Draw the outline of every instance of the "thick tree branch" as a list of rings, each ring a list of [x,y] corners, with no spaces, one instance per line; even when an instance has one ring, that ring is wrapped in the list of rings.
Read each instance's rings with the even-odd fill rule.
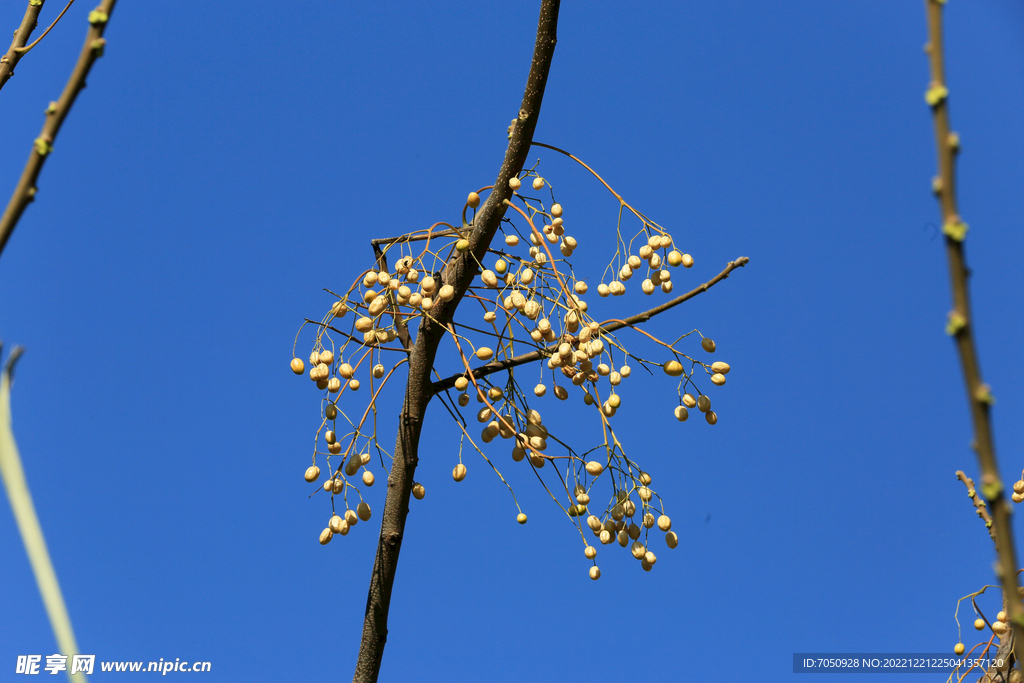
[[[38,16],[42,9],[45,0],[30,0],[21,24],[15,32],[9,51],[0,59],[0,90],[14,74],[14,70],[24,53],[19,48],[23,48],[37,25]]]
[[[521,171],[531,144],[555,47],[559,0],[542,0],[535,49],[517,125],[511,139],[493,191],[476,214],[468,252],[454,258],[445,269],[442,281],[453,286],[457,295],[449,302],[440,301],[432,311],[432,317],[422,319],[409,360],[409,375],[400,419],[392,468],[389,476],[380,536],[368,594],[362,639],[353,680],[357,683],[377,681],[387,636],[387,619],[418,455],[419,438],[423,419],[432,394],[430,376],[439,344],[458,305],[476,274],[476,266],[471,254],[482,260],[506,210],[504,200],[512,196],[507,181]]]
[[[983,382],[974,342],[964,245],[967,227],[958,214],[955,188],[954,161],[960,145],[958,136],[950,130],[947,86],[945,81],[942,24],[943,4],[937,0],[926,0],[929,34],[928,50],[932,79],[925,97],[932,108],[937,150],[939,173],[933,185],[939,199],[943,216],[943,230],[954,305],[947,330],[953,337],[960,357],[974,432],[973,447],[977,455],[981,472],[981,490],[991,510],[997,550],[997,576],[1001,580],[1006,608],[1014,633],[1014,652],[1017,662],[1024,662],[1024,610],[1018,593],[1017,564],[1011,524],[1012,512],[998,468],[990,419],[990,407],[993,401],[989,387]]]
[[[727,278],[734,269],[745,266],[749,261],[749,257],[739,257],[735,261],[729,262],[724,270],[707,282],[690,291],[656,307],[629,317],[624,320],[616,320],[601,326],[601,332],[613,332],[620,329],[647,321],[651,318],[676,306],[706,291],[719,282]],[[546,358],[557,352],[559,343],[557,342],[551,346],[507,359],[490,363],[472,370],[472,376],[477,379],[499,372]],[[468,375],[464,372],[434,382],[431,387],[432,393],[437,393],[454,387],[456,379]]]
[[[116,0],[103,0],[98,7],[89,14],[90,26],[79,59],[58,101],[52,102],[46,110],[46,119],[40,135],[34,142],[27,164],[9,203],[0,220],[0,253],[1,255],[22,214],[35,197],[37,180],[47,156],[52,152],[54,141],[79,92],[85,87],[87,77],[95,61],[103,54],[105,42],[102,36]]]

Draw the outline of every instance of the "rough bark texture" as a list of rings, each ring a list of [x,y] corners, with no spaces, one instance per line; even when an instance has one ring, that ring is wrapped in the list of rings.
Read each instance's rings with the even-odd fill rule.
[[[377,681],[387,636],[387,619],[418,455],[418,446],[424,416],[432,394],[430,374],[439,344],[460,301],[476,274],[475,263],[468,252],[455,258],[446,266],[442,281],[455,287],[456,295],[450,302],[440,302],[433,310],[434,321],[424,318],[411,351],[406,393],[400,417],[393,464],[389,478],[380,536],[368,594],[363,634],[353,681],[357,683]],[[555,47],[559,0],[542,0],[535,49],[521,109],[494,189],[476,215],[470,240],[472,253],[482,260],[506,210],[504,201],[513,195],[507,181],[521,171],[529,151],[540,110],[549,69]]]

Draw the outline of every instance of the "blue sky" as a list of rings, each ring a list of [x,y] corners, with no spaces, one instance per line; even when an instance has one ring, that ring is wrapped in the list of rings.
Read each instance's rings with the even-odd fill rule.
[[[950,299],[937,207],[928,187],[935,168],[931,119],[923,98],[928,79],[924,2],[799,3],[690,1],[683,3],[562,3],[557,50],[535,139],[576,153],[695,255],[695,268],[678,274],[677,288],[707,280],[737,255],[751,257],[746,269],[649,326],[668,337],[699,327],[733,368],[725,388],[712,388],[719,424],[673,420],[674,386],[665,378],[624,387],[618,431],[669,506],[681,544],[646,574],[627,553],[599,547],[600,581],[590,582],[579,536],[526,471],[492,449],[531,521],[519,527],[508,491],[479,458],[467,458],[470,476],[456,485],[457,432],[439,404],[431,408],[417,477],[429,493],[412,505],[393,599],[382,681],[610,680],[639,672],[658,680],[703,679],[729,665],[763,680],[790,679],[793,652],[950,652],[956,640],[955,600],[992,581],[992,545],[953,472],[976,472],[959,364],[943,326]],[[369,239],[457,220],[467,191],[493,183],[520,99],[533,46],[537,3],[395,3],[382,10],[349,3],[123,2],[110,19],[107,50],[61,132],[31,205],[0,260],[0,337],[26,347],[12,397],[15,434],[81,648],[101,660],[211,660],[210,681],[346,679],[354,668],[384,489],[370,490],[375,519],[323,548],[315,540],[330,513],[302,479],[317,421],[317,397],[286,369],[301,319],[322,316],[332,300],[321,288],[341,288],[372,261]],[[1024,467],[1024,368],[1021,364],[1024,143],[1024,8],[1011,0],[947,5],[947,50],[953,126],[961,134],[960,191],[982,368],[998,399],[993,423],[1006,477]],[[75,5],[0,93],[0,188],[13,188],[49,101],[58,95],[81,44],[88,7]],[[20,654],[52,654],[56,647],[9,508],[0,505],[0,668]],[[533,153],[586,241],[573,266],[596,277],[613,250],[616,202],[572,162],[536,148]],[[581,404],[557,406],[549,395],[544,422],[588,440]],[[646,302],[630,296],[597,302],[628,314]],[[0,16],[13,30],[25,3],[4,0]],[[392,434],[396,406],[387,403],[381,428]]]

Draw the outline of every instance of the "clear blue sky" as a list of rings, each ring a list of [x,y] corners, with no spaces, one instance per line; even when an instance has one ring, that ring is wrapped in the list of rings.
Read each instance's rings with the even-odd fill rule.
[[[458,434],[440,406],[432,406],[418,477],[429,493],[412,507],[396,583],[382,681],[605,681],[640,674],[653,680],[698,680],[740,670],[759,680],[789,680],[793,651],[949,652],[956,641],[955,600],[991,581],[992,547],[954,471],[976,472],[959,364],[943,329],[950,298],[937,207],[929,190],[935,159],[926,87],[924,2],[718,2],[691,0],[681,3],[563,2],[557,48],[536,139],[578,154],[681,242],[698,262],[675,286],[704,281],[740,254],[751,258],[745,270],[651,325],[666,335],[699,327],[733,368],[727,386],[713,390],[719,425],[673,420],[674,387],[664,378],[626,388],[617,419],[622,439],[651,472],[682,540],[648,575],[626,553],[600,547],[601,581],[590,582],[579,536],[526,472],[493,449],[531,520],[520,527],[506,488],[477,457],[461,485],[452,481]],[[12,395],[15,434],[81,648],[101,660],[208,659],[211,681],[345,680],[354,665],[385,487],[372,489],[375,519],[323,548],[315,541],[328,513],[302,479],[317,418],[316,396],[286,367],[301,318],[322,316],[330,296],[371,262],[369,239],[457,220],[467,191],[493,182],[520,99],[533,46],[537,3],[395,3],[382,10],[352,3],[122,2],[110,20],[107,49],[56,143],[31,205],[0,261],[0,337],[27,347]],[[1024,151],[1024,9],[1017,0],[950,1],[947,36],[952,115],[963,142],[960,186],[982,367],[997,396],[994,431],[1007,478],[1024,465],[1024,372],[1021,362]],[[57,96],[80,46],[90,5],[76,4],[0,93],[0,191],[13,189],[48,101]],[[17,654],[52,654],[56,646],[7,503],[0,506],[0,671],[9,671]],[[595,268],[611,254],[616,203],[581,171],[551,153],[534,150],[587,241],[576,268]],[[550,396],[545,422],[569,430],[583,406],[555,408]],[[1,25],[14,29],[25,2],[0,1]],[[628,297],[600,302],[626,313],[639,302]],[[393,434],[394,407],[385,409],[383,428]]]

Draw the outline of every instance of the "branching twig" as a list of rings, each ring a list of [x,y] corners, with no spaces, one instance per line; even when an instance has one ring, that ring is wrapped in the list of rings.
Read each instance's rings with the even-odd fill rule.
[[[14,74],[14,69],[24,53],[19,48],[23,48],[37,25],[38,16],[42,9],[45,0],[30,0],[19,28],[15,31],[11,46],[6,54],[0,58],[0,90]]]
[[[978,515],[984,522],[993,541],[996,542],[996,536],[992,519],[988,512],[986,503],[978,495],[973,480],[962,471],[958,470],[956,473],[957,478],[964,483],[967,488],[969,497],[970,497]]]
[[[954,339],[961,360],[974,431],[974,446],[981,470],[981,491],[991,508],[999,563],[997,573],[1002,583],[1007,612],[1014,631],[1014,654],[1018,662],[1024,662],[1024,610],[1018,592],[1017,568],[1011,523],[1011,510],[998,469],[989,413],[993,401],[989,387],[982,380],[974,342],[964,247],[967,226],[958,214],[955,188],[954,161],[960,145],[958,136],[950,130],[948,91],[945,80],[942,31],[943,3],[939,0],[926,0],[929,30],[928,52],[931,66],[931,81],[925,98],[932,108],[936,140],[939,174],[932,184],[941,206],[948,264],[954,303],[947,330]]]
[[[656,307],[629,317],[624,320],[616,320],[601,326],[602,333],[611,332],[647,321],[651,318],[680,304],[706,291],[729,275],[735,268],[745,266],[749,261],[749,257],[740,257],[726,265],[725,269],[713,278],[694,289]],[[478,379],[485,376],[539,360],[557,351],[558,342],[551,346],[500,361],[489,363],[474,370],[472,375]],[[453,387],[457,378],[465,375],[465,373],[459,373],[435,382],[430,386],[433,394]]]
[[[90,27],[77,63],[59,99],[55,102],[51,102],[46,111],[46,119],[40,135],[35,141],[27,163],[17,186],[7,207],[0,220],[0,255],[5,247],[22,214],[36,194],[36,183],[45,160],[53,148],[53,143],[78,94],[85,86],[86,79],[95,60],[103,54],[105,42],[102,36],[116,0],[103,0],[98,7],[89,14]]]

